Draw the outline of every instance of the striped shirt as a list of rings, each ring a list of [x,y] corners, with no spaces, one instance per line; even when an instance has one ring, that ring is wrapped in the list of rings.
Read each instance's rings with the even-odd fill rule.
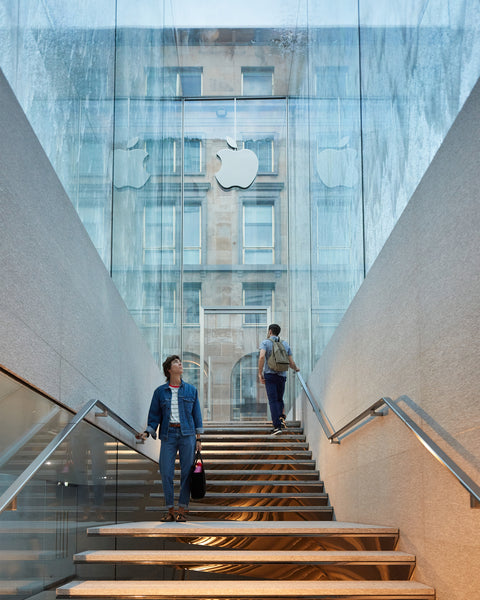
[[[179,386],[175,386],[169,385],[170,389],[172,393],[170,423],[180,423],[179,411],[178,402],[178,394]]]

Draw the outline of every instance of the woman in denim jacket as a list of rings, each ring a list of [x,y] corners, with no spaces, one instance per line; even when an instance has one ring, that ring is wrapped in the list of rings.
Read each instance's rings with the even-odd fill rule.
[[[190,469],[193,462],[196,450],[201,450],[201,444],[200,437],[203,432],[203,425],[197,389],[182,380],[183,367],[180,357],[175,354],[167,358],[162,365],[167,382],[159,387],[154,391],[148,415],[147,426],[144,433],[138,436],[145,439],[150,435],[156,440],[158,427],[161,444],[159,464],[165,503],[168,511],[162,520],[181,522],[185,521],[185,512],[188,507],[190,498]],[[174,509],[174,480],[175,460],[178,451],[181,470],[181,482],[178,511],[176,515]]]

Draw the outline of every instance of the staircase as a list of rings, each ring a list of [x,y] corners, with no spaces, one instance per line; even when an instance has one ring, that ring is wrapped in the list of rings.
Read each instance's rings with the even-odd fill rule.
[[[332,521],[333,513],[299,423],[289,423],[287,431],[272,437],[265,423],[208,425],[204,434],[202,455],[207,472],[207,496],[201,501],[191,502],[187,523],[164,523],[157,520],[164,510],[160,485],[153,488],[145,502],[145,514],[152,514],[153,520],[89,527],[88,534],[113,545],[115,549],[99,549],[80,553],[74,556],[79,572],[87,575],[57,588],[57,598],[189,598],[258,599],[262,598],[427,600],[436,597],[433,589],[411,579],[415,564],[415,556],[395,550],[399,535],[397,528]],[[87,570],[115,564],[112,579],[90,579]]]

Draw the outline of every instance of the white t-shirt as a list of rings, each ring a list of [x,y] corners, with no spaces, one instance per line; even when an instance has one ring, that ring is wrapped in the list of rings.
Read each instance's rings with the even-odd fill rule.
[[[169,385],[172,394],[171,407],[170,423],[180,423],[179,411],[178,402],[178,394],[179,386],[173,386]]]

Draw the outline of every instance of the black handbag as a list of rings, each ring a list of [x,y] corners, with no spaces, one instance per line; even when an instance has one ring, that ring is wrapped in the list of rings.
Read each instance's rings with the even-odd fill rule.
[[[203,462],[200,451],[197,450],[191,469],[190,474],[190,494],[192,499],[197,500],[201,499],[205,496],[206,492],[206,477]]]

